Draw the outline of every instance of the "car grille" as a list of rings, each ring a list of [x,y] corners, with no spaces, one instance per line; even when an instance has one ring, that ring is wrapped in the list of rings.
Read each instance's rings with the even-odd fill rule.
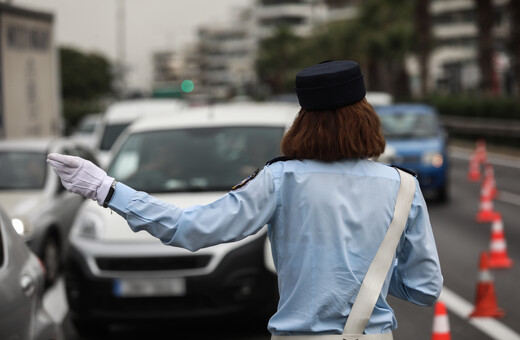
[[[100,270],[113,271],[158,271],[191,269],[202,268],[208,265],[211,258],[211,255],[200,255],[198,256],[186,256],[164,257],[124,258],[115,258],[111,257],[103,258],[96,258],[97,265]]]
[[[388,163],[396,165],[403,164],[416,164],[421,162],[421,156],[418,156],[413,155],[409,156],[395,156],[389,159]]]

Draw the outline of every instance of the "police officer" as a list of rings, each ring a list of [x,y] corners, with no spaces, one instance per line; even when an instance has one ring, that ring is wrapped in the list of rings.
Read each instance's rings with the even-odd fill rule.
[[[274,160],[213,203],[181,209],[117,182],[94,164],[80,158],[50,153],[48,160],[67,189],[93,199],[124,217],[134,232],[145,230],[165,244],[195,250],[221,243],[236,241],[256,233],[266,224],[278,277],[280,298],[277,311],[269,321],[268,328],[275,340],[283,336],[337,339],[333,334],[341,334],[365,275],[391,222],[401,179],[396,169],[370,160],[384,152],[385,143],[378,116],[366,100],[363,76],[357,63],[345,60],[321,63],[304,69],[297,74],[295,84],[301,110],[281,142],[283,157]],[[391,332],[398,326],[393,311],[386,301],[387,293],[422,306],[432,305],[439,296],[443,280],[426,204],[416,179],[412,179],[417,184],[404,231],[399,241],[391,268],[386,275],[374,309],[363,332],[375,339],[391,339]]]

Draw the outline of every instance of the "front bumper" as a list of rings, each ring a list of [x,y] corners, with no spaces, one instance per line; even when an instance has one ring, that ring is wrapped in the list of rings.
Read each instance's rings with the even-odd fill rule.
[[[274,313],[278,299],[277,282],[276,275],[267,270],[264,261],[265,235],[229,251],[219,261],[209,272],[197,271],[195,275],[185,276],[186,290],[184,296],[130,297],[119,297],[114,294],[114,280],[119,279],[117,275],[110,276],[93,273],[91,265],[78,248],[71,244],[67,258],[65,276],[66,292],[72,318],[81,318],[100,321],[117,322],[147,319],[170,319],[232,315],[247,312],[254,312],[266,317]],[[153,271],[141,271],[137,274],[142,278],[157,276]],[[172,277],[179,277],[178,272],[186,272],[186,268],[170,271]],[[168,278],[164,271],[160,277]]]

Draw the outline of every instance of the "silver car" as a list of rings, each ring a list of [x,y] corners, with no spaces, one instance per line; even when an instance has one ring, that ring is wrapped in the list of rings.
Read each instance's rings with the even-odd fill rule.
[[[79,142],[66,139],[21,139],[0,141],[0,203],[11,217],[14,228],[26,241],[32,250],[43,262],[46,269],[45,276],[46,286],[52,285],[58,275],[63,258],[69,231],[78,208],[84,200],[81,196],[71,193],[63,188],[57,176],[46,163],[47,153],[55,152],[81,156],[95,161],[91,152]]]
[[[62,330],[51,318],[43,307],[42,300],[44,289],[44,270],[42,264],[26,245],[23,240],[15,231],[8,216],[3,209],[0,209],[0,339],[15,339],[40,340],[62,339]]]

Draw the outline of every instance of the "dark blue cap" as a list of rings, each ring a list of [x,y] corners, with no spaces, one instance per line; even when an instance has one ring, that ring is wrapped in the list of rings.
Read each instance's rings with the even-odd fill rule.
[[[329,110],[356,103],[364,98],[366,94],[363,78],[359,65],[355,61],[343,60],[341,61],[329,61],[308,67],[300,71],[295,77],[296,93],[301,107],[310,110]]]

